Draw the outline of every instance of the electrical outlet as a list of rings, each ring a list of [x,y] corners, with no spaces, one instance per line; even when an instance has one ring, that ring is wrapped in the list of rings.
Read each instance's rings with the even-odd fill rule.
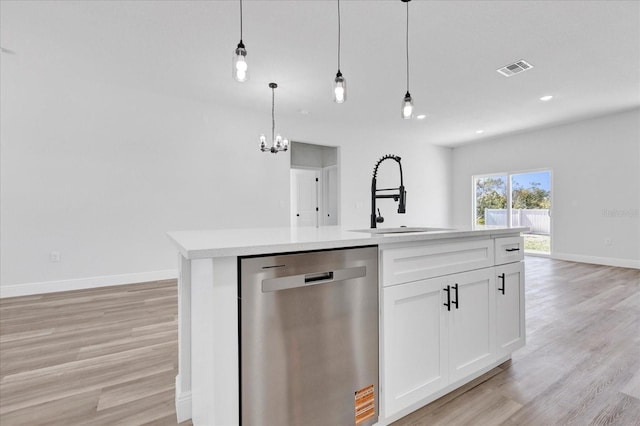
[[[608,238],[607,237],[604,241],[605,245],[608,246],[612,246],[613,244],[613,243],[612,239]]]
[[[58,251],[53,251],[51,252],[50,253],[50,261],[53,262],[60,262],[60,252]]]

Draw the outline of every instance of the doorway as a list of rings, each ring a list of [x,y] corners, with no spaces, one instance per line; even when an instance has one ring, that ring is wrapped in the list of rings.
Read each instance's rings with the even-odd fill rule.
[[[320,171],[312,169],[291,169],[291,216],[291,223],[297,226],[313,226],[317,227],[319,222],[319,214],[320,200],[318,199],[319,185]]]
[[[493,174],[494,175],[473,176],[474,194],[473,220],[474,226],[518,226],[529,227],[530,231],[524,235],[525,241],[525,252],[529,254],[550,255],[551,251],[552,228],[551,223],[551,181],[552,177],[550,169],[533,171]]]
[[[290,194],[291,216],[290,222],[292,226],[327,226],[339,224],[339,179],[338,148],[334,147],[296,142],[291,142]]]

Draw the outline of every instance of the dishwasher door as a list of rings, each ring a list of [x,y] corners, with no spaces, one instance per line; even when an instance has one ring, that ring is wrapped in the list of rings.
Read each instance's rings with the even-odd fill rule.
[[[240,408],[241,424],[254,426],[319,425],[371,425],[377,422],[378,414],[378,249],[374,247],[309,252],[263,257],[247,257],[239,259],[240,276],[239,295],[240,339]]]

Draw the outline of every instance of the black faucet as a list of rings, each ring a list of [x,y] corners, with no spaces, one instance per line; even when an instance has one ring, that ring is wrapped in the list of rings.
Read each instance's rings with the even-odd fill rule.
[[[401,161],[401,157],[395,155],[387,154],[382,157],[376,164],[374,168],[371,189],[371,228],[377,228],[376,223],[382,223],[385,219],[380,215],[379,208],[376,216],[376,198],[392,198],[396,201],[399,201],[398,209],[398,213],[402,214],[406,213],[406,192],[403,183],[403,177]],[[398,164],[400,172],[400,186],[397,188],[393,188],[377,189],[377,171],[381,163],[388,159],[395,160]],[[383,191],[398,191],[397,193],[377,195],[377,192],[381,192]]]

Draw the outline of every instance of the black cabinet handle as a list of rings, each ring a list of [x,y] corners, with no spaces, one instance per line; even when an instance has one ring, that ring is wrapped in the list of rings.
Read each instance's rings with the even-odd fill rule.
[[[512,252],[521,250],[518,248],[509,248],[511,249],[506,249],[507,252]]]
[[[504,296],[505,292],[505,273],[503,273],[498,276],[501,279],[502,283],[502,287],[499,287],[498,289]]]
[[[455,291],[455,301],[450,302],[455,305],[456,309],[459,309],[459,303],[458,305],[459,300],[458,291],[458,283],[456,283],[453,287]]]
[[[448,311],[452,310],[451,309],[451,302],[450,287],[448,284],[447,287],[443,289],[447,294],[447,302],[442,305],[446,306]]]

